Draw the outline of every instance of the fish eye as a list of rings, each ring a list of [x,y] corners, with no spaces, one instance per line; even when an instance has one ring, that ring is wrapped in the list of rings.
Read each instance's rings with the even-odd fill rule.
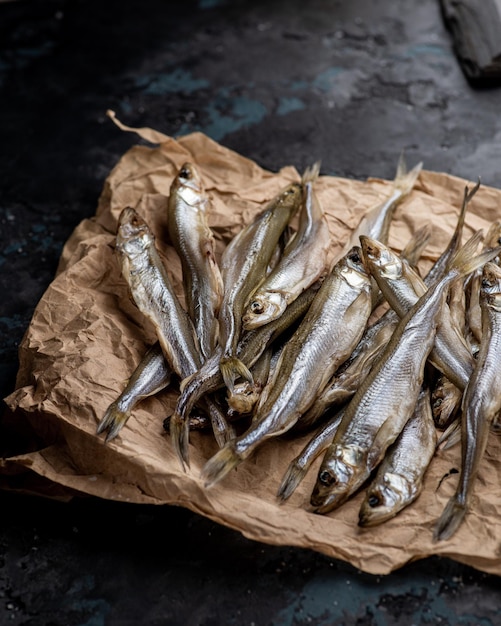
[[[371,508],[373,508],[377,507],[380,503],[380,498],[376,495],[372,494],[374,495],[370,495],[368,499],[368,503]]]
[[[254,314],[262,314],[264,311],[264,306],[258,301],[253,301],[250,306],[251,310]]]
[[[348,259],[355,263],[360,263],[361,261],[361,257],[358,251],[356,250],[349,254]]]
[[[181,178],[188,179],[188,180],[191,179],[191,172],[189,168],[185,166],[183,166],[180,171],[179,174]]]
[[[336,482],[336,480],[334,476],[327,470],[323,470],[319,475],[319,481],[325,486],[330,486]]]

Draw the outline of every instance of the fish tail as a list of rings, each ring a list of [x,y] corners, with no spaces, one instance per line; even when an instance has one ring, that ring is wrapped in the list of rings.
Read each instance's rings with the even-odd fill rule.
[[[438,440],[436,446],[436,450],[446,450],[451,448],[455,445],[461,441],[461,424],[460,419],[455,419],[446,429]]]
[[[457,494],[450,499],[440,517],[434,529],[433,538],[434,541],[440,541],[449,539],[456,531],[464,519],[467,509],[466,504],[460,501]]]
[[[222,448],[235,437],[235,433],[234,429],[227,421],[223,413],[218,404],[213,401],[214,400],[207,399],[206,407],[208,410],[214,436],[219,447]]]
[[[100,434],[107,430],[107,434],[105,438],[105,442],[108,442],[115,438],[126,423],[130,416],[130,411],[123,411],[119,409],[118,402],[113,402],[108,408],[105,414],[96,429],[96,433]]]
[[[432,228],[430,223],[427,223],[416,231],[405,247],[402,251],[400,257],[406,259],[411,266],[416,266],[431,237]]]
[[[479,244],[483,236],[483,231],[479,230],[470,238],[451,260],[447,269],[447,274],[451,273],[458,277],[468,275],[498,255],[501,251],[501,247],[485,251],[477,255],[476,254]]]
[[[320,173],[321,161],[319,160],[312,165],[307,167],[303,173],[301,181],[303,185],[307,183],[312,183],[316,181]]]
[[[206,463],[202,471],[202,476],[204,480],[205,487],[210,487],[221,480],[225,476],[242,461],[230,441],[212,457]]]
[[[183,470],[186,471],[185,465],[189,467],[189,455],[188,451],[189,435],[189,421],[183,418],[176,410],[170,418],[169,427],[172,445],[179,460]]]
[[[222,358],[220,362],[220,369],[225,385],[232,394],[234,390],[234,383],[237,378],[241,377],[246,380],[252,385],[254,384],[253,376],[250,371],[245,365],[244,363],[237,358],[232,356]]]
[[[459,216],[454,235],[454,237],[458,236],[458,237],[462,234],[467,208],[471,200],[477,192],[480,186],[480,178],[477,183],[471,190],[466,186],[465,186],[462,205]]]
[[[409,194],[415,185],[417,178],[422,168],[423,164],[421,161],[408,172],[403,151],[398,161],[396,173],[393,183],[395,189],[400,191],[403,196]]]
[[[308,468],[298,462],[298,459],[294,459],[289,465],[283,477],[277,493],[277,498],[284,502],[292,495],[305,476]]]

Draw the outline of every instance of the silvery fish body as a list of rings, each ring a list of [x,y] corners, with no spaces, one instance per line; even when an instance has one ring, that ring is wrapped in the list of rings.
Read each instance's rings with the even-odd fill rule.
[[[330,242],[330,236],[327,221],[313,188],[314,182],[318,175],[318,166],[306,171],[303,177],[303,196],[298,229],[283,251],[282,257],[276,266],[252,295],[243,316],[243,327],[248,330],[256,328],[273,320],[282,315],[288,305],[292,302],[307,288],[327,271],[327,258]]]
[[[251,427],[209,460],[203,471],[208,485],[218,481],[229,471],[252,453],[255,448],[268,438],[280,435],[290,429],[313,402],[319,389],[325,385],[332,374],[349,355],[360,339],[371,311],[371,281],[361,261],[360,248],[354,248],[350,253],[341,259],[323,283],[302,323],[283,349],[273,375],[262,393]]]
[[[160,344],[157,343],[150,347],[132,374],[125,388],[119,396],[108,408],[97,428],[97,435],[107,430],[105,441],[109,441],[116,437],[129,418],[134,407],[143,399],[157,393],[167,387],[171,383],[172,371],[165,359]]]
[[[235,355],[242,328],[242,318],[245,306],[250,296],[265,277],[268,266],[281,235],[291,218],[299,207],[302,195],[302,187],[300,183],[292,183],[268,204],[267,208],[257,216],[255,220],[242,229],[230,242],[224,251],[221,262],[221,270],[224,286],[224,292],[219,314],[219,342],[223,349],[223,356],[220,362],[220,368],[226,385],[231,391],[236,377],[241,376],[252,382],[252,377],[248,369]]]
[[[182,379],[194,373],[200,368],[202,361],[198,341],[192,321],[177,299],[164,266],[156,249],[153,235],[145,222],[134,209],[127,207],[122,211],[119,220],[116,249],[120,256],[123,274],[129,286],[133,299],[140,310],[154,325],[164,355],[175,373]],[[208,410],[216,439],[220,446],[233,436],[233,430],[227,423],[224,415],[212,399],[207,399],[204,404]],[[171,440],[181,461],[188,463],[187,441],[182,439],[175,424],[171,423]]]
[[[463,415],[461,423],[462,464],[457,488],[455,493],[447,504],[435,528],[434,538],[440,540],[448,539],[455,533],[463,520],[469,506],[475,478],[477,474],[479,464],[486,447],[491,424],[501,408],[501,395],[499,391],[499,382],[501,378],[501,269],[493,263],[487,263],[483,269],[480,300],[482,308],[482,339],[475,369],[464,395],[463,404]]]
[[[427,290],[427,286],[415,271],[396,254],[379,242],[366,237],[361,237],[362,247],[367,264],[379,287],[394,310],[403,318],[406,313]],[[465,340],[453,322],[448,306],[444,306],[438,324],[435,343],[430,358],[431,362],[461,389],[465,387],[473,370],[474,359]]]
[[[180,169],[171,186],[168,204],[168,228],[171,241],[179,255],[182,264],[184,289],[186,298],[187,309],[194,324],[196,333],[199,340],[201,353],[204,359],[208,358],[216,346],[218,324],[217,317],[223,293],[223,284],[215,256],[215,241],[207,221],[207,210],[209,199],[204,189],[199,172],[193,164],[185,163]]]
[[[436,441],[436,434],[430,404],[430,394],[428,389],[424,389],[420,392],[414,412],[395,442],[387,452],[378,470],[375,478],[368,488],[359,513],[359,525],[364,527],[373,526],[381,523],[393,517],[416,499],[421,491],[424,475],[430,463],[435,451]]]
[[[400,433],[413,412],[423,380],[425,363],[434,343],[436,330],[448,288],[454,280],[471,272],[491,258],[488,254],[474,256],[478,241],[477,234],[459,251],[445,276],[426,292],[401,320],[386,349],[356,393],[345,411],[343,419],[323,460],[311,498],[311,503],[319,513],[326,513],[337,507],[359,488],[382,459],[386,450]]]

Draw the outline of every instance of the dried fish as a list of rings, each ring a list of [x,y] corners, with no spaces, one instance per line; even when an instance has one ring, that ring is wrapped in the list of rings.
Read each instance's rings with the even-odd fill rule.
[[[423,388],[420,393],[413,414],[394,443],[388,451],[377,471],[377,475],[369,487],[359,513],[359,526],[366,527],[377,525],[395,516],[404,508],[413,502],[421,492],[424,475],[435,452],[436,436],[430,405],[430,393],[428,388]]]
[[[168,228],[171,241],[181,259],[184,289],[188,311],[193,322],[200,346],[201,355],[205,360],[213,351],[216,344],[218,329],[217,317],[223,293],[223,284],[215,256],[215,244],[213,235],[207,223],[207,207],[210,201],[203,187],[200,174],[193,164],[185,163],[180,169],[171,186],[168,204]]]
[[[105,442],[110,441],[117,436],[128,420],[134,407],[143,399],[155,394],[164,389],[171,383],[172,371],[166,361],[159,343],[157,343],[150,347],[132,374],[125,388],[119,396],[108,408],[97,428],[97,434],[107,431]]]
[[[281,260],[253,294],[243,316],[243,327],[247,330],[254,329],[279,317],[293,300],[327,271],[327,258],[330,241],[330,235],[326,219],[313,187],[319,172],[319,162],[305,172],[302,179],[303,195],[298,230],[284,250]]]
[[[359,248],[355,248],[338,262],[322,285],[301,325],[284,347],[273,376],[263,391],[252,425],[245,433],[229,443],[205,464],[203,473],[207,486],[218,482],[234,467],[250,455],[256,447],[268,438],[280,435],[290,429],[313,402],[317,393],[327,382],[332,374],[349,355],[360,339],[371,311],[371,282],[362,262]]]
[[[487,263],[483,269],[480,298],[482,309],[482,339],[476,366],[465,393],[463,404],[464,415],[462,421],[462,462],[458,485],[455,493],[447,504],[434,530],[434,540],[444,540],[450,538],[457,530],[464,518],[470,503],[475,478],[477,474],[479,463],[487,445],[487,439],[492,421],[501,408],[501,396],[498,385],[501,373],[501,269],[493,263]]]
[[[127,207],[120,214],[116,248],[121,261],[122,273],[128,283],[133,299],[140,310],[153,324],[157,333],[162,350],[169,364],[179,377],[183,379],[197,371],[201,367],[202,358],[200,354],[198,341],[191,319],[181,306],[175,294],[166,271],[155,247],[154,237],[146,223],[132,207]],[[221,444],[233,436],[233,429],[227,424],[224,414],[211,399],[207,399],[206,403],[216,439]],[[181,438],[177,423],[171,422],[171,439],[181,462],[188,462],[187,441]]]
[[[426,292],[401,320],[386,349],[356,393],[345,411],[343,419],[323,460],[311,498],[311,503],[319,513],[326,513],[337,507],[359,488],[382,459],[386,450],[401,432],[414,409],[423,380],[425,362],[434,344],[436,330],[449,285],[459,277],[470,273],[490,259],[492,254],[474,255],[478,242],[478,236],[474,236],[458,253],[446,275]]]
[[[220,361],[220,369],[226,386],[231,392],[236,378],[240,376],[252,382],[252,377],[248,369],[236,355],[236,351],[242,325],[242,317],[246,302],[265,277],[267,267],[283,231],[300,205],[302,194],[302,187],[300,183],[292,183],[268,204],[265,210],[258,215],[254,221],[246,226],[230,241],[223,254],[221,262],[221,270],[224,286],[224,293],[219,316],[219,341],[223,349],[223,355]]]

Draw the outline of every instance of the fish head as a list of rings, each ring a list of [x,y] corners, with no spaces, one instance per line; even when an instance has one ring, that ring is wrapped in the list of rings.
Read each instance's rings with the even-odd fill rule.
[[[177,194],[187,204],[191,206],[205,205],[205,194],[201,176],[198,170],[194,164],[187,162],[182,165],[173,183],[171,189],[171,193]]]
[[[487,307],[491,308],[497,312],[501,312],[501,268],[492,262],[489,262],[484,265],[482,273],[482,278],[480,292],[480,297]]]
[[[366,470],[366,455],[362,449],[355,445],[344,446],[339,444],[333,444],[326,455],[319,470],[316,482],[310,500],[311,505],[316,508],[314,512],[324,514],[330,512],[343,503],[358,487],[365,478]]]
[[[251,413],[260,396],[261,386],[245,381],[241,383],[235,384],[232,392],[227,394],[227,401],[230,408],[233,411],[240,414],[246,414]]]
[[[380,480],[376,480],[367,491],[365,499],[362,504],[359,514],[359,526],[366,527],[377,525],[393,517],[412,500],[416,491],[405,477],[395,473],[385,472]]]
[[[274,291],[267,291],[253,296],[247,306],[246,311],[242,319],[243,327],[246,331],[257,328],[278,318],[283,314],[287,306],[287,302],[285,297],[282,293]]]
[[[360,238],[363,258],[367,268],[374,276],[381,275],[388,280],[394,280],[400,278],[403,272],[403,263],[399,256],[382,243],[367,236],[361,235]]]
[[[153,244],[154,237],[144,219],[131,207],[124,208],[119,217],[116,244],[116,249],[122,254],[131,258],[134,258],[142,254],[147,247]]]
[[[358,246],[354,246],[350,250],[340,262],[339,266],[341,274],[347,283],[351,286],[356,288],[365,283],[369,286],[369,275],[365,267],[361,253],[361,248]]]
[[[299,207],[303,194],[303,189],[301,183],[295,182],[287,186],[281,193],[278,200],[278,204],[280,204],[289,209],[293,212]]]

